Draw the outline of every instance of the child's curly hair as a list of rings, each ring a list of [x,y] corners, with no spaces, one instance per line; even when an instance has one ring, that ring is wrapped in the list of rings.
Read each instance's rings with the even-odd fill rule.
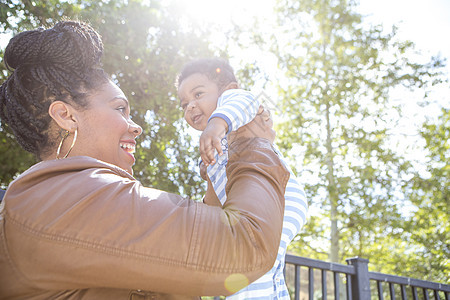
[[[236,78],[234,74],[234,70],[226,60],[219,58],[202,58],[191,61],[184,66],[182,70],[178,76],[175,84],[177,89],[178,89],[183,80],[193,74],[198,73],[202,74],[206,76],[217,84],[220,90],[232,82],[237,82]]]

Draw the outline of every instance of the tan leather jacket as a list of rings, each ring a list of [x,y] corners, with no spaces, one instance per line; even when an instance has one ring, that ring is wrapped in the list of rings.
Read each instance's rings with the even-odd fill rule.
[[[239,140],[230,146],[227,174],[229,179],[227,188],[228,200],[223,208],[211,206],[158,190],[144,187],[124,170],[86,156],[40,162],[25,172],[9,186],[3,202],[0,217],[0,299],[191,299],[195,297],[175,295],[227,295],[236,291],[236,280],[242,285],[242,279],[255,280],[271,268],[276,257],[281,234],[284,205],[284,190],[289,174],[280,162],[267,140],[258,138],[251,140]]]

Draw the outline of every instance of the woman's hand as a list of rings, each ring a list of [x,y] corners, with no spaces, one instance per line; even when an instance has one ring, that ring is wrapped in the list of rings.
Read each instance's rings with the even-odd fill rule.
[[[253,121],[233,132],[228,135],[228,142],[230,145],[234,141],[239,138],[256,138],[256,137],[268,139],[272,144],[275,138],[276,134],[272,127],[273,127],[273,121],[271,117],[270,111],[266,109],[262,106],[260,106],[258,113]]]

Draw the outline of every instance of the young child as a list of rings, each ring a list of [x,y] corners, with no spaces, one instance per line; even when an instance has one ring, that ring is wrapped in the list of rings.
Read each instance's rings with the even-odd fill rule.
[[[209,179],[207,193],[211,193],[211,185],[222,206],[226,200],[225,188],[227,180],[226,175],[227,153],[227,134],[237,129],[253,120],[257,114],[261,104],[250,92],[239,89],[233,70],[227,62],[221,59],[212,58],[195,60],[185,65],[177,80],[178,95],[180,99],[180,104],[184,112],[184,117],[188,124],[195,129],[203,131],[200,138],[200,151],[202,162],[206,168]],[[290,299],[284,279],[283,271],[287,246],[298,233],[305,222],[308,207],[305,195],[296,178],[282,157],[281,153],[274,146],[275,150],[291,174],[285,193],[285,210],[282,234],[277,258],[273,267],[270,271],[246,287],[226,299]]]

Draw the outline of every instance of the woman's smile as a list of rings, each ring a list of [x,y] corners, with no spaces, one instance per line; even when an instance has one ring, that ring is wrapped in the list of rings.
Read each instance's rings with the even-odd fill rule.
[[[127,152],[131,154],[134,154],[135,152],[136,142],[134,141],[124,141],[120,143],[120,147]]]

